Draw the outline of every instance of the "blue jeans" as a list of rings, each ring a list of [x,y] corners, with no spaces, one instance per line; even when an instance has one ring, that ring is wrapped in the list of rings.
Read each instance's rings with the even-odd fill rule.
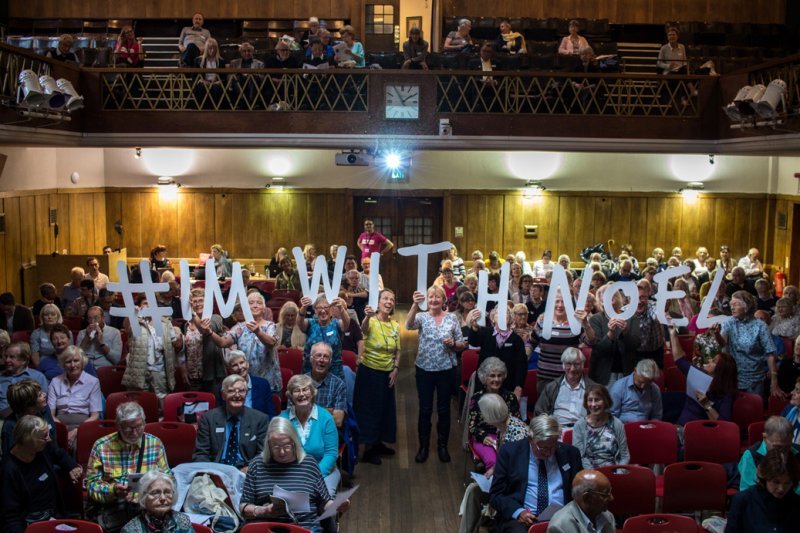
[[[418,429],[420,447],[428,447],[431,433],[431,425],[433,410],[433,397],[436,392],[437,406],[437,434],[439,447],[446,447],[450,429],[450,410],[451,398],[455,384],[455,368],[441,371],[427,371],[416,367],[416,383],[418,391],[419,410]]]

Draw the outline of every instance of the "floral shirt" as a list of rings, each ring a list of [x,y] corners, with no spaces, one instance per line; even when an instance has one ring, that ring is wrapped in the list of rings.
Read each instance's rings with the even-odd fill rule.
[[[615,464],[619,446],[613,428],[613,418],[610,417],[608,423],[596,428],[587,423],[586,441],[584,459],[589,461],[593,468]]]
[[[186,327],[186,332],[184,336],[184,340],[186,352],[186,365],[188,378],[193,381],[202,380],[203,372],[203,336],[201,332],[195,328]]]
[[[273,348],[269,348],[263,344],[256,334],[248,329],[245,322],[239,322],[228,333],[233,339],[240,351],[244,352],[250,364],[250,372],[257,376],[268,380],[273,393],[279,392],[282,388],[280,365]],[[266,321],[259,326],[260,330],[269,335],[275,337],[277,330],[276,324],[270,321]]]
[[[722,324],[721,333],[727,339],[729,352],[736,361],[738,369],[738,389],[749,389],[763,381],[766,376],[766,369],[767,355],[775,354],[776,350],[771,336],[765,323],[752,317],[747,317],[743,320],[732,318]]]
[[[306,341],[304,348],[304,353],[303,372],[308,374],[311,370],[310,355],[311,346],[319,342],[325,342],[331,346],[333,352],[332,356],[330,372],[340,378],[345,379],[342,360],[342,341],[340,320],[336,319],[331,319],[327,325],[323,326],[319,324],[317,318],[313,317],[307,320]]]
[[[468,418],[468,422],[469,432],[476,442],[482,442],[487,435],[497,435],[497,428],[485,422],[482,417],[478,402],[486,391],[478,391],[471,397]],[[509,409],[509,413],[514,417],[518,417],[520,407],[517,399],[514,393],[502,388],[498,393],[506,403]]]
[[[657,318],[656,314],[655,301],[650,301],[645,311],[639,315],[640,327],[640,333],[641,343],[639,349],[641,351],[654,351],[664,346],[664,336],[663,327]]]
[[[444,345],[444,339],[451,338],[456,342],[462,342],[464,339],[458,319],[451,313],[447,313],[442,317],[441,324],[437,325],[435,320],[428,312],[421,312],[416,314],[414,321],[409,330],[419,330],[419,348],[415,364],[420,369],[432,372],[448,370],[457,366],[456,353],[454,349]]]
[[[520,419],[513,415],[510,415],[507,427],[498,440],[498,447],[507,443],[520,441],[526,439],[528,436],[528,425]]]

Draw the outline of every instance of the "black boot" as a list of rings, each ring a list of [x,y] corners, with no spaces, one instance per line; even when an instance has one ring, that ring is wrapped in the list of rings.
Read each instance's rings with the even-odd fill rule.
[[[415,463],[423,463],[427,461],[429,454],[429,448],[427,444],[423,444],[425,445],[420,445],[419,449],[415,457]]]
[[[448,450],[446,446],[439,445],[438,448],[438,456],[440,461],[444,463],[448,463],[451,462],[451,458],[449,454]]]
[[[439,428],[437,436],[437,449],[439,458],[441,462],[446,463],[450,462],[451,458],[447,449],[448,437],[449,428],[445,428],[448,432],[441,430],[444,428]]]

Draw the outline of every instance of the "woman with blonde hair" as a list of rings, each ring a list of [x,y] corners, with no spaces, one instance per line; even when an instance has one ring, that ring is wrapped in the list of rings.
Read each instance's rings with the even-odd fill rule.
[[[141,43],[136,38],[133,30],[131,26],[127,25],[121,29],[114,52],[114,61],[118,66],[131,67],[142,67],[144,63],[144,52]]]
[[[289,300],[280,308],[278,321],[276,337],[278,341],[278,346],[303,350],[306,342],[306,336],[299,326],[297,320],[299,309],[295,302]]]
[[[41,357],[50,356],[55,354],[55,350],[50,339],[50,332],[55,324],[63,324],[63,318],[60,309],[54,304],[45,304],[42,308],[39,314],[41,326],[31,333],[30,343],[31,351],[31,366],[38,367]]]

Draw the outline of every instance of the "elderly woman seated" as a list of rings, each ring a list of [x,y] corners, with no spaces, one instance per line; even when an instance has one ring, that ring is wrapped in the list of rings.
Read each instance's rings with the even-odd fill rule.
[[[480,389],[471,397],[469,405],[468,424],[469,434],[472,441],[474,450],[487,469],[491,469],[495,465],[498,443],[498,432],[496,427],[490,424],[483,418],[479,402],[484,395],[491,394],[499,396],[506,404],[506,412],[518,417],[520,409],[518,397],[512,392],[502,386],[507,376],[507,368],[504,362],[496,357],[489,357],[482,362],[477,371],[477,376],[480,382]],[[492,418],[493,422],[499,418]]]
[[[122,528],[121,533],[152,533],[156,532],[173,533],[193,533],[194,530],[189,516],[184,513],[171,510],[177,496],[174,482],[171,476],[157,470],[152,470],[143,475],[139,482],[139,497],[138,501],[142,512]]]
[[[445,40],[443,48],[443,52],[468,52],[472,49],[473,43],[470,33],[471,29],[471,21],[465,18],[459,20],[457,30],[449,32]]]
[[[51,439],[47,422],[39,417],[27,415],[19,420],[14,429],[14,444],[8,457],[2,462],[2,482],[4,530],[9,533],[23,533],[30,524],[64,516],[63,498],[59,487],[57,467],[68,473],[71,480],[75,485],[80,481],[82,470],[71,457],[64,453],[58,453],[58,448],[48,445]]]
[[[789,299],[785,298],[780,298],[776,304],[776,312],[772,319],[769,327],[771,334],[783,337],[796,338],[800,333],[800,314],[796,313]]]
[[[317,533],[322,531],[318,515],[333,504],[316,459],[304,450],[294,425],[288,419],[277,417],[269,425],[264,449],[263,458],[259,457],[252,461],[246,475],[240,506],[241,515],[248,521],[263,521],[293,523]],[[291,516],[283,500],[273,500],[271,496],[277,486],[287,491],[307,495],[311,509],[306,512],[294,511]],[[350,504],[347,500],[337,511],[345,511]]]
[[[527,53],[525,37],[521,34],[512,30],[511,22],[507,19],[502,19],[499,25],[500,33],[495,44],[496,51],[501,52],[506,52],[511,54],[522,53]]]
[[[0,432],[0,448],[3,458],[7,457],[9,451],[14,444],[13,432],[17,421],[26,415],[33,415],[43,419],[49,424],[51,440],[55,443],[57,435],[53,418],[47,404],[47,392],[41,388],[40,384],[31,379],[24,379],[11,385],[8,390],[8,401],[12,412],[5,421]]]
[[[32,365],[38,367],[40,358],[44,356],[51,356],[56,352],[50,340],[50,333],[55,325],[63,323],[63,318],[60,310],[55,304],[45,304],[42,308],[39,314],[41,326],[33,331],[30,338],[31,352],[31,361]]]
[[[78,426],[83,422],[89,420],[98,420],[103,409],[103,399],[98,378],[88,374],[83,370],[88,362],[88,358],[80,347],[70,346],[59,355],[59,365],[64,369],[64,373],[54,378],[50,383],[46,401],[54,419],[65,424],[69,432],[69,438],[70,450],[75,448]]]
[[[319,408],[315,402],[317,391],[310,376],[302,374],[293,376],[287,384],[287,397],[289,401],[289,408],[279,415],[287,419],[293,424],[297,431],[304,451],[318,461],[321,473],[324,477],[329,494],[334,495],[341,476],[336,466],[336,462],[338,455],[338,433],[333,416],[325,409]]]

